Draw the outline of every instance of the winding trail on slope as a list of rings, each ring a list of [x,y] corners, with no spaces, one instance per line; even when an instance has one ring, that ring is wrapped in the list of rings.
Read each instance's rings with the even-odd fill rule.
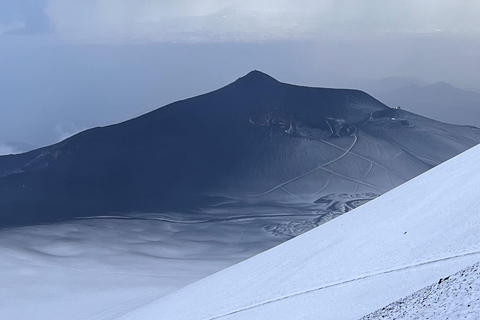
[[[320,194],[322,191],[326,189],[331,179],[334,175],[333,173],[330,173],[330,175],[325,184],[322,188],[318,190],[315,194]]]
[[[291,179],[284,182],[262,193],[261,193],[254,195],[248,196],[247,194],[247,197],[256,197],[266,195],[280,188],[281,188],[290,183],[300,179],[317,171],[328,165],[333,163],[341,159],[347,155],[352,149],[356,144],[358,139],[357,135],[354,133],[353,135],[354,139],[353,143],[351,145],[348,149],[344,150],[345,151],[343,154],[336,158],[309,171]]]
[[[368,169],[366,174],[364,175],[360,181],[363,182],[371,172],[373,168],[374,164],[371,160],[370,165],[369,169]],[[360,184],[360,182],[358,182],[355,188],[355,193],[357,193],[358,192],[358,188]],[[390,181],[391,183],[391,180]]]
[[[323,139],[317,140],[330,146],[340,150],[344,152],[343,154],[336,158],[309,171],[273,187],[272,188],[261,193],[248,195],[233,194],[221,193],[213,193],[219,196],[243,197],[247,197],[251,198],[263,196],[275,191],[275,190],[280,189],[290,194],[295,196],[295,195],[287,191],[284,187],[290,183],[300,179],[313,173],[321,169],[345,179],[352,181],[357,183],[356,190],[360,184],[362,184],[373,188],[378,189],[378,187],[372,185],[364,182],[365,176],[360,180],[353,179],[340,174],[334,171],[326,169],[324,167],[337,161],[350,154],[364,160],[369,162],[372,166],[376,165],[386,171],[386,175],[392,187],[396,187],[391,179],[390,174],[400,177],[397,174],[386,167],[368,158],[358,154],[352,151],[353,147],[357,144],[358,138],[356,134],[358,128],[354,126],[355,130],[353,134],[354,140],[352,144],[346,149],[327,141]],[[327,123],[330,127],[330,130],[334,133],[329,123]],[[326,184],[322,189],[323,191],[327,186]]]
[[[250,195],[229,194],[225,193],[215,193],[213,194],[223,196],[244,197],[248,197],[252,198],[266,195],[278,189],[282,188],[286,185],[290,183],[298,180],[319,170],[324,168],[324,167],[337,161],[341,159],[351,152],[352,148],[356,145],[358,138],[354,131],[353,135],[354,141],[348,149],[344,149],[337,146],[335,146],[345,152],[338,157],[323,164],[309,171],[297,176],[271,188],[271,189],[265,191],[261,193]],[[325,170],[331,173],[342,176],[335,172],[329,170]],[[365,184],[371,187],[372,186],[365,183]],[[356,179],[355,182],[359,182]]]
[[[352,151],[349,152],[349,153],[359,158],[370,162],[386,170],[386,171],[390,171],[393,174],[399,177],[399,176],[384,166],[368,158],[358,154]],[[321,141],[328,145],[329,145],[340,150],[346,151],[344,150],[347,150],[343,148],[327,141],[322,139],[318,140]]]
[[[310,289],[295,293],[290,294],[280,297],[262,302],[239,309],[220,315],[208,318],[205,318],[205,320],[213,320],[222,318],[260,307],[266,305],[288,299],[293,298],[304,295],[314,292],[333,287],[373,277],[380,275],[411,269],[417,267],[454,259],[463,257],[476,255],[480,255],[480,251],[474,251],[455,255],[437,259],[421,262],[414,264],[377,272],[346,280],[329,284],[323,286]]]

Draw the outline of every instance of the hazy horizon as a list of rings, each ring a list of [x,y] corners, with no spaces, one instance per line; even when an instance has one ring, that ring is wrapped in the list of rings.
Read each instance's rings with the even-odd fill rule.
[[[480,79],[474,70],[480,70],[480,26],[474,14],[480,6],[470,1],[406,1],[399,4],[377,2],[367,5],[351,1],[304,1],[295,4],[278,0],[262,2],[229,0],[179,1],[127,1],[94,0],[78,2],[61,0],[5,0],[0,5],[0,82],[2,90],[0,97],[0,143],[16,141],[38,146],[51,144],[87,128],[121,122],[172,102],[215,90],[257,68],[281,81],[299,85],[369,89],[366,83],[390,77],[417,78],[426,83],[446,82],[462,89],[480,92]],[[480,124],[480,115],[467,124]]]

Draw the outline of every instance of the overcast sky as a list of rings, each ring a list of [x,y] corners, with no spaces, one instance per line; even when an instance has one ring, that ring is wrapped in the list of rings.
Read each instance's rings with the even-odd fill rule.
[[[0,0],[0,152],[3,142],[18,141],[38,145],[49,144],[85,128],[122,121],[174,101],[216,89],[255,69],[263,70],[282,81],[315,86],[337,86],[360,87],[364,79],[380,79],[391,76],[416,77],[428,82],[446,81],[462,88],[480,91],[480,0],[405,0],[399,1],[369,0],[263,0],[38,0]]]

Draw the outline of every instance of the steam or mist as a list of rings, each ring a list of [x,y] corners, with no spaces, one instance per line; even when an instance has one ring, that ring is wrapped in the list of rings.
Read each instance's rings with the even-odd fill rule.
[[[57,134],[58,138],[58,142],[66,139],[80,132],[81,131],[87,129],[85,128],[79,128],[73,123],[69,121],[64,120],[54,126],[54,130]]]
[[[20,150],[12,146],[2,143],[0,143],[0,155],[4,155],[15,154],[20,153]]]

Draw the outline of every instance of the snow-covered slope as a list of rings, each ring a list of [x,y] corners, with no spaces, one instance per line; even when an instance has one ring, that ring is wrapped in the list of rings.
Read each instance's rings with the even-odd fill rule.
[[[361,320],[384,319],[455,319],[480,319],[480,262],[445,278],[440,279],[437,283],[431,285],[362,318]]]
[[[200,281],[124,315],[121,319],[306,319],[357,319],[480,260],[480,201],[478,197],[480,181],[480,146],[474,148],[427,172],[374,200],[336,219],[270,250]]]

